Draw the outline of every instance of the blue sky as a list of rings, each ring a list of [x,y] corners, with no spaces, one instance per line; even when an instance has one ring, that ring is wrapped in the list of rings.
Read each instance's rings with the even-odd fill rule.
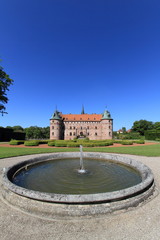
[[[155,122],[160,120],[159,104],[160,88],[160,0],[92,0],[10,0],[0,0],[1,11],[0,18],[1,27],[0,50],[1,65],[14,81],[8,93],[9,102],[5,105],[8,114],[0,118],[0,127],[20,125],[24,127],[35,126],[48,126],[50,118],[57,105],[58,110],[64,113],[80,113],[84,103],[85,113],[102,113],[106,106],[114,120],[114,131],[122,127],[131,128],[134,121],[142,119]]]

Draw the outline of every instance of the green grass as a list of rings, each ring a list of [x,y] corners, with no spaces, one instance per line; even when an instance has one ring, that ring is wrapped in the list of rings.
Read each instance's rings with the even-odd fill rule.
[[[133,155],[150,156],[148,157],[156,156],[160,156],[160,144],[156,144],[154,145],[139,146],[117,147],[103,147],[87,148],[83,148],[83,151],[86,152],[105,152],[112,153],[129,154]],[[79,148],[28,148],[8,147],[1,147],[0,145],[0,158],[4,158],[11,157],[26,155],[35,154],[45,153],[62,152],[75,152],[79,151]]]

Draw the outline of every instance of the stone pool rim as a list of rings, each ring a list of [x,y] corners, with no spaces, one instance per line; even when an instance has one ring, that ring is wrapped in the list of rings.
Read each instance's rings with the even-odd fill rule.
[[[12,183],[11,179],[14,173],[21,167],[40,162],[57,159],[76,158],[80,158],[80,152],[67,152],[63,153],[55,153],[47,155],[43,155],[39,157],[32,157],[28,156],[28,160],[23,161],[10,167],[5,169],[3,175],[3,183],[4,187],[14,193],[24,197],[45,202],[57,203],[76,204],[101,203],[114,202],[118,201],[132,198],[143,194],[141,201],[146,198],[145,191],[148,198],[148,190],[151,189],[150,194],[152,194],[154,186],[154,178],[151,170],[147,166],[140,162],[129,157],[124,157],[124,156],[105,153],[84,152],[82,157],[91,159],[92,158],[102,160],[107,160],[112,161],[115,163],[120,163],[125,165],[130,166],[135,169],[139,172],[142,178],[142,182],[132,187],[124,189],[118,191],[101,193],[89,194],[58,194],[41,192],[35,191],[20,187]]]

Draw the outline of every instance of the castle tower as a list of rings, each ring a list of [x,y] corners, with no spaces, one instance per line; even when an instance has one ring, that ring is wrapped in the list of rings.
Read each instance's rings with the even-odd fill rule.
[[[62,138],[62,119],[59,112],[56,109],[50,120],[50,139],[53,140],[58,140]]]
[[[113,118],[112,120],[111,115],[109,111],[105,110],[102,116],[101,123],[101,139],[112,139],[113,135]]]

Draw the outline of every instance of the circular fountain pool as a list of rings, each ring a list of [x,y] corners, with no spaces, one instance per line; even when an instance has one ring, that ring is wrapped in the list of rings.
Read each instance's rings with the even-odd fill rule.
[[[135,160],[117,155],[101,153],[83,153],[85,170],[84,174],[78,172],[79,162],[80,153],[55,153],[53,154],[46,154],[40,157],[30,158],[29,156],[27,161],[21,162],[7,169],[4,174],[3,181],[3,198],[9,203],[18,207],[25,211],[36,214],[48,215],[55,216],[71,216],[94,215],[111,212],[121,209],[125,209],[137,205],[146,199],[153,193],[154,187],[154,179],[151,170],[145,165]]]
[[[79,159],[62,159],[60,160],[51,160],[38,163],[26,167],[26,165],[16,171],[11,180],[13,183],[21,187],[31,190],[50,193],[63,194],[95,194],[100,193],[111,192],[120,190],[131,187],[138,184],[142,182],[142,179],[140,173],[132,167],[126,166],[123,164],[114,163],[113,161],[105,160],[89,159],[85,159],[85,168],[83,172],[79,171]]]

